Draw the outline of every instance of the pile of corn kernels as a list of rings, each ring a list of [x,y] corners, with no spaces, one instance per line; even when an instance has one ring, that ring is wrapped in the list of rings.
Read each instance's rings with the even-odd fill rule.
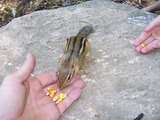
[[[61,102],[65,99],[67,95],[65,93],[61,92],[58,97],[56,94],[58,92],[52,87],[48,87],[47,91],[48,89],[48,91],[46,95],[53,99],[53,103],[54,101],[56,105],[57,104]]]

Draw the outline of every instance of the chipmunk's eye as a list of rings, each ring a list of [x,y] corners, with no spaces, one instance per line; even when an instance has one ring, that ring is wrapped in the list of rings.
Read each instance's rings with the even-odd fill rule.
[[[70,73],[67,77],[67,81],[69,81],[71,78],[72,74]]]
[[[68,75],[67,78],[68,81],[72,79],[74,74],[75,70],[73,67],[72,69]]]

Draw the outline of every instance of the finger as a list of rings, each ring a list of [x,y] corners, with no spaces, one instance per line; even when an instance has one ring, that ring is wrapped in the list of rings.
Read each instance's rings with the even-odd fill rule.
[[[41,84],[43,88],[44,87],[45,87],[51,84],[53,84],[57,81],[56,74],[57,73],[52,72],[48,72],[37,76],[36,77]]]
[[[159,16],[151,22],[145,29],[146,32],[148,32],[155,28],[156,27],[160,25],[160,16]]]
[[[158,41],[156,40],[154,41],[141,50],[142,53],[146,53],[156,48],[156,44],[158,44],[158,47],[160,47]]]
[[[5,78],[6,82],[12,82],[21,83],[28,79],[33,71],[34,71],[35,65],[35,57],[31,54],[29,53],[27,56],[27,57],[24,63],[20,68],[19,70],[18,70],[14,73]]]
[[[141,50],[144,48],[146,48],[149,44],[155,40],[156,39],[152,36],[150,37],[144,41],[147,45],[146,47],[141,47],[143,46],[141,45],[142,43],[137,47],[136,46],[136,51],[139,52],[143,52]]]
[[[81,89],[85,87],[85,82],[82,80],[76,80],[74,83],[63,90],[61,91],[67,94],[67,97],[63,100],[65,101],[63,101],[57,105],[59,109],[60,112],[63,113],[75,100],[79,98],[81,93]],[[75,93],[73,93],[71,92],[74,91],[76,88],[80,90],[79,92]],[[57,93],[59,94],[62,92]],[[75,94],[76,94],[78,95],[76,96]]]
[[[75,88],[73,89],[72,89],[65,99],[61,102],[62,103],[57,104],[57,106],[61,114],[63,114],[64,111],[74,102],[81,96],[82,91],[83,90],[79,88]]]
[[[135,40],[134,45],[137,47],[138,46],[150,36],[151,36],[151,32],[142,32],[140,36]]]
[[[152,48],[160,48],[160,41],[159,40],[155,40],[155,41],[152,46],[154,47]]]
[[[156,39],[160,39],[160,26],[157,27],[152,30],[152,36]]]

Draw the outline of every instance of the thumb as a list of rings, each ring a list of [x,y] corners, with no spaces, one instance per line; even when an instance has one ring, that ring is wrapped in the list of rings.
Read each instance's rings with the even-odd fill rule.
[[[35,63],[35,57],[31,54],[29,53],[26,58],[25,62],[24,63],[20,68],[19,70],[18,70],[14,73],[5,78],[4,82],[11,83],[16,82],[17,83],[21,83],[28,79],[33,71],[34,71],[36,61]]]

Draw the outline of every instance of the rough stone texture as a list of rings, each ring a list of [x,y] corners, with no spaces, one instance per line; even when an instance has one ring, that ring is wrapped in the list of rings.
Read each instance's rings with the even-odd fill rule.
[[[53,10],[45,10],[36,12],[13,20],[12,22],[0,29],[0,65],[1,63],[0,72],[0,76],[1,80],[7,75],[16,70],[23,62],[27,53],[30,52],[36,56],[37,60],[37,65],[34,74],[38,74],[47,71],[56,71],[57,65],[59,58],[62,53],[62,46],[65,39],[77,33],[80,28],[87,24],[92,24],[96,31],[88,37],[92,47],[92,54],[95,59],[96,64],[94,65],[89,64],[90,77],[83,75],[83,77],[87,83],[86,87],[83,91],[82,97],[67,110],[61,119],[64,120],[131,120],[136,117],[139,113],[143,112],[145,115],[144,120],[160,120],[160,74],[160,50],[155,50],[147,54],[137,54],[133,45],[133,41],[140,33],[143,29],[155,16],[155,15],[143,12],[135,8],[113,3],[103,0],[94,0],[79,5]]]

